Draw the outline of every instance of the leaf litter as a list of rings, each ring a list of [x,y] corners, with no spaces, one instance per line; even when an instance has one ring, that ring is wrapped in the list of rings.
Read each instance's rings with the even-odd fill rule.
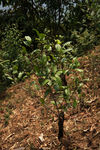
[[[65,114],[64,127],[64,136],[61,142],[58,139],[58,122],[56,114],[57,114],[56,110],[53,105],[49,103],[51,101],[49,97],[45,105],[41,104],[40,98],[42,100],[44,93],[45,89],[39,86],[37,76],[33,75],[28,79],[24,82],[14,85],[7,89],[7,90],[1,97],[2,101],[0,103],[0,150],[33,150],[37,149],[46,150],[91,150],[95,149],[96,150],[100,150],[100,79],[100,58],[94,56],[100,56],[100,46],[90,52],[90,54],[81,58],[80,56],[79,60],[82,68],[84,69],[85,75],[89,80],[84,86],[83,90],[84,90],[86,96],[85,99],[85,106],[81,111],[78,107],[75,109],[69,108]],[[32,83],[34,80],[37,84],[40,89],[37,90]],[[92,62],[95,57],[95,67],[93,71]],[[4,123],[8,121],[7,125]],[[93,74],[95,75],[93,78]]]

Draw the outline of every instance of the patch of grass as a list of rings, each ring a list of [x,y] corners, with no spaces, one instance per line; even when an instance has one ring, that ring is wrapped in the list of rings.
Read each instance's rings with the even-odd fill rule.
[[[8,102],[8,105],[7,103],[4,115],[4,126],[6,127],[9,123],[10,116],[12,113],[12,108],[14,107],[12,103],[10,102]]]
[[[8,125],[10,117],[10,114],[9,113],[5,113],[4,115],[5,121],[4,123],[5,127]]]
[[[6,110],[6,111],[10,116],[12,112],[12,110],[7,107]]]

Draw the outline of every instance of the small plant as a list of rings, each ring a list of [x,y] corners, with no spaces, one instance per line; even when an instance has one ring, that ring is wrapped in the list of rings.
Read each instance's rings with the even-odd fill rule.
[[[5,124],[4,122],[5,128],[7,126],[10,118],[10,114],[8,113],[7,112],[4,116],[5,120]]]
[[[38,76],[39,82],[41,85],[42,86],[46,86],[46,90],[44,95],[44,99],[41,99],[41,103],[45,105],[45,101],[48,95],[52,98],[51,103],[56,107],[58,114],[58,124],[59,128],[58,139],[60,140],[63,136],[63,129],[64,115],[64,111],[67,111],[68,108],[74,106],[72,107],[76,107],[77,104],[81,97],[82,78],[83,70],[79,69],[80,64],[77,59],[78,58],[74,57],[75,53],[75,51],[72,46],[70,41],[63,44],[59,39],[57,39],[55,40],[55,44],[51,43],[50,42],[47,38],[46,40],[46,35],[38,32],[39,31],[35,30],[37,33],[38,37],[37,39],[39,43],[39,49],[34,50],[33,54],[34,62],[34,69],[37,76]],[[68,82],[67,80],[68,77]],[[70,77],[70,82],[69,80]]]

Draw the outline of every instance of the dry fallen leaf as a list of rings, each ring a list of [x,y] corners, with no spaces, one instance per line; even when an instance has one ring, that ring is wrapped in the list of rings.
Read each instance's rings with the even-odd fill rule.
[[[44,142],[43,133],[41,133],[41,135],[39,137],[40,141],[43,142]]]

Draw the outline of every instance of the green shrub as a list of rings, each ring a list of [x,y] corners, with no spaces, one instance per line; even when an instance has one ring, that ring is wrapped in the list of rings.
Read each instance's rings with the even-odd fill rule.
[[[46,90],[44,96],[45,97],[40,99],[40,100],[42,104],[45,104],[45,101],[48,95],[51,97],[51,102],[56,108],[58,113],[59,127],[59,133],[58,137],[60,140],[60,128],[63,123],[64,119],[64,111],[66,111],[69,107],[73,107],[75,108],[78,102],[81,101],[82,94],[82,90],[81,90],[83,83],[82,85],[83,75],[83,70],[79,69],[80,64],[75,56],[75,50],[71,44],[71,42],[67,42],[63,44],[59,39],[56,39],[54,43],[50,43],[50,42],[46,36],[45,34],[40,33],[36,30],[38,36],[37,41],[38,39],[38,49],[34,50],[32,54],[33,54],[34,64],[34,69],[37,76],[38,76],[39,82],[41,85],[42,86],[46,86]],[[26,44],[30,42],[29,41],[32,39],[29,37],[28,36]],[[59,116],[62,116],[62,124],[61,121],[61,117]],[[67,78],[71,79],[69,80],[67,82]]]
[[[28,76],[29,76],[32,69],[31,64],[29,57],[29,53],[28,55],[26,48],[23,46],[22,45],[23,42],[22,37],[22,33],[17,29],[18,28],[14,25],[6,27],[6,28],[3,35],[2,42],[1,41],[2,48],[0,52],[0,56],[3,61],[4,61],[3,65],[2,72],[3,75],[1,75],[3,78],[2,83],[4,82],[6,85],[7,86],[12,83],[15,83],[21,80],[23,80]]]
[[[81,33],[76,31],[73,31],[71,36],[72,42],[73,40],[74,47],[78,48],[77,49],[77,54],[80,55],[91,49],[94,45],[95,41],[95,33],[92,33],[91,31],[91,34],[87,28],[85,31]]]
[[[2,44],[2,53],[3,51],[2,57],[5,59],[7,59],[11,61],[15,60],[17,58],[21,51],[22,40],[21,39],[21,33],[17,28],[15,25],[10,26],[6,27],[3,35]]]
[[[6,62],[1,59],[0,60],[0,93],[2,93],[6,88],[7,83],[4,78],[4,66]]]

